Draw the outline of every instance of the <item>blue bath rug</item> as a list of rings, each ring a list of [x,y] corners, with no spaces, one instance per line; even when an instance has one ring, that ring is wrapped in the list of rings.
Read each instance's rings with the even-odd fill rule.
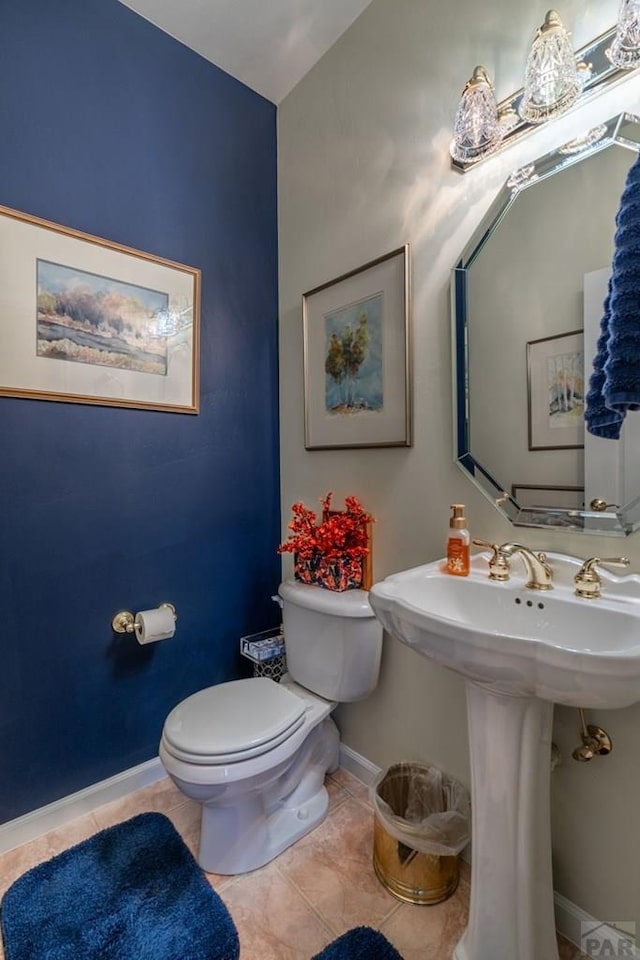
[[[372,928],[361,926],[347,932],[331,943],[311,960],[402,960],[401,956],[382,934]]]
[[[28,871],[7,890],[0,906],[0,915],[6,960],[187,960],[237,960],[240,954],[236,928],[223,902],[209,884],[168,817],[157,813],[145,813],[105,830]]]

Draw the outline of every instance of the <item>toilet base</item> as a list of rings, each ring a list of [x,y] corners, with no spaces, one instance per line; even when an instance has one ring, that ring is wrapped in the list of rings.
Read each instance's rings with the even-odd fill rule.
[[[256,798],[253,811],[248,810],[249,818],[248,829],[244,830],[237,810],[230,809],[224,812],[231,814],[232,825],[227,823],[226,829],[231,829],[234,834],[222,834],[223,838],[232,835],[243,838],[236,843],[230,844],[221,838],[219,831],[226,828],[221,823],[220,809],[204,805],[202,813],[202,829],[198,863],[205,872],[226,875],[240,874],[254,870],[268,863],[295,842],[315,828],[325,817],[328,807],[328,794],[323,786],[315,795],[297,808],[281,808],[270,815],[267,824],[252,830],[264,817],[260,800]]]
[[[242,874],[263,866],[318,825],[325,817],[328,807],[328,796],[324,783],[325,774],[336,767],[339,750],[339,736],[337,728],[331,717],[327,717],[312,730],[287,770],[265,790],[258,790],[230,805],[208,801],[203,804],[200,845],[198,863],[205,872],[226,875]]]

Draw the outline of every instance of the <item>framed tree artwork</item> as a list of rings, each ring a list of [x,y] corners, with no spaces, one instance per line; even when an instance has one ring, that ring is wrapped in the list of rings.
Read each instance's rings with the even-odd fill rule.
[[[303,298],[305,434],[306,449],[320,449],[411,445],[411,421],[409,246],[405,245],[361,267],[305,293]]]

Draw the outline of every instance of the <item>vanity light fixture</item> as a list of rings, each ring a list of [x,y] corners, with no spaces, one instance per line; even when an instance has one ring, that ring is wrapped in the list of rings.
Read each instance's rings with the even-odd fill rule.
[[[453,159],[462,162],[472,161],[493,151],[503,139],[504,131],[501,125],[493,86],[486,70],[483,66],[477,65],[464,89],[456,113],[454,124],[454,136],[450,146],[450,152]]]
[[[539,123],[565,112],[577,100],[589,72],[587,65],[583,63],[577,64],[569,35],[555,10],[549,10],[542,25],[537,32],[529,54],[525,70],[524,93],[520,108],[520,117],[533,123]]]
[[[496,104],[492,85],[485,67],[476,67],[464,90],[456,113],[454,137],[449,150],[454,168],[463,172],[535,129],[542,123],[558,116],[600,89],[620,80],[632,69],[640,66],[640,0],[622,0],[617,24],[574,53],[567,33],[556,11],[550,9],[533,42],[526,69],[525,87]]]
[[[615,35],[612,45],[606,52],[607,56],[612,64],[623,69],[629,69],[640,65],[640,0],[622,0],[620,7]]]

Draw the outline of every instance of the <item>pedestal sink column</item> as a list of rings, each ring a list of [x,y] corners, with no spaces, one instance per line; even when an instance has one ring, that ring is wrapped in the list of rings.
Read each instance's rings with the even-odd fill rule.
[[[502,695],[467,680],[466,685],[472,780],[472,840],[473,846],[470,913],[468,928],[454,952],[455,960],[558,960],[554,918],[550,826],[550,757],[553,704],[542,700]]]

